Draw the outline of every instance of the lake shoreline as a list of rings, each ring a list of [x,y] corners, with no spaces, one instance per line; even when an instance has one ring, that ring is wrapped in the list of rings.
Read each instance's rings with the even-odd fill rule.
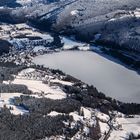
[[[103,72],[99,73],[101,74],[96,74],[96,71],[94,74],[90,73],[92,71],[87,70],[89,71],[90,74],[88,75],[89,78],[90,80],[84,78],[84,79],[74,73],[74,74],[69,71],[67,71],[61,67],[58,66],[58,61],[63,58],[56,58],[56,62],[55,61],[53,63],[56,63],[54,65],[56,65],[55,67],[50,64],[51,63],[52,63],[51,61],[48,66],[46,63],[45,65],[46,61],[45,63],[41,63],[43,62],[41,59],[39,63],[36,64],[42,64],[46,66],[47,67],[51,67],[49,68],[59,69],[75,77],[84,82],[95,86],[100,91],[104,93],[105,93],[106,96],[109,96],[118,100],[125,102],[134,102],[139,103],[139,92],[140,91],[138,87],[137,88],[136,93],[138,94],[134,95],[135,96],[137,95],[138,97],[134,97],[135,98],[136,101],[132,101],[131,98],[133,98],[133,96],[132,97],[130,97],[129,101],[123,98],[127,98],[122,96],[118,98],[117,97],[113,95],[112,97],[112,90],[108,89],[106,89],[105,84],[106,83],[105,80],[103,80],[99,81],[98,79],[100,78],[99,75],[104,79],[105,78],[103,74],[102,74]],[[123,87],[123,85],[121,85],[119,80],[118,77],[119,76],[113,77],[111,77],[114,75],[119,73],[121,76],[121,69],[123,73],[124,76],[125,74],[125,70],[128,71],[126,75],[128,75],[125,77],[129,77],[129,72],[130,74],[131,75],[135,75],[134,77],[137,79],[136,81],[139,81],[140,84],[140,79],[138,74],[134,71],[126,68],[126,67],[116,63],[113,61],[111,61],[107,58],[105,58],[99,54],[94,52],[88,51],[60,51],[56,53],[46,54],[35,57],[33,61],[37,58],[41,58],[45,56],[46,57],[45,61],[48,59],[48,57],[52,57],[51,58],[52,61],[52,59],[53,55],[57,55],[65,53],[73,52],[74,53],[82,53],[82,55],[86,53],[89,53],[91,58],[89,60],[87,57],[88,61],[89,61],[93,60],[92,55],[94,56],[94,54],[96,59],[97,57],[100,61],[99,62],[101,63],[101,60],[99,59],[103,59],[103,61],[107,62],[107,66],[108,64],[110,68],[110,64],[114,66],[114,65],[118,65],[116,66],[119,67],[120,74],[119,72],[113,73],[115,72],[111,71],[112,75],[112,76],[110,76],[111,79],[115,79],[116,83],[118,84],[117,87],[114,85],[116,84],[112,84],[114,88],[113,91],[113,93],[116,88],[119,92],[120,92],[120,89],[117,89],[119,86],[123,89],[124,92],[129,86],[126,85],[133,85],[135,87],[135,80],[129,83],[128,80],[129,78],[124,78],[127,82],[128,84],[125,84],[122,82],[126,87]],[[71,61],[67,58],[71,56],[69,54],[65,60],[65,63]],[[98,69],[104,69],[100,67],[102,65],[98,65],[98,63],[97,61],[96,66],[98,66]],[[81,68],[82,74],[83,76],[84,74],[83,70],[82,72],[83,67]],[[105,75],[109,75],[109,73],[105,73]],[[132,80],[131,78],[133,78],[130,75],[130,79]],[[90,66],[92,64],[88,64],[87,67],[88,65]],[[91,80],[90,77],[92,77],[93,78]],[[95,80],[93,77],[96,77]],[[109,90],[109,94],[108,95],[108,90]],[[50,60],[50,58],[49,58],[48,62]],[[94,79],[94,83],[92,80]],[[123,93],[121,90],[121,94]],[[110,83],[109,81],[106,82]],[[100,87],[103,86],[104,88]],[[77,56],[78,55],[74,56],[77,57]],[[80,67],[80,66],[81,65],[77,66]],[[75,67],[76,69],[76,64]],[[138,82],[136,85],[137,86]],[[94,70],[93,68],[92,70]],[[132,95],[132,93],[130,94]],[[83,59],[83,56],[82,57]],[[68,68],[68,65],[67,66]],[[69,68],[70,70],[70,67]],[[99,82],[96,82],[97,81]]]

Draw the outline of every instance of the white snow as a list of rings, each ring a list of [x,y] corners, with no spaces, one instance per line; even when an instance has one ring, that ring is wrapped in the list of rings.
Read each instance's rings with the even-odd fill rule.
[[[81,107],[81,111],[83,111],[84,117],[84,118],[89,119],[91,119],[92,115],[90,110],[84,107]]]
[[[45,84],[41,81],[32,80],[18,79],[17,78],[12,82],[15,84],[22,84],[27,86],[29,90],[33,91],[34,92],[43,93],[43,97],[44,97],[56,100],[57,99],[62,99],[66,98],[66,93],[65,93],[58,87],[56,87],[52,86],[54,87],[49,87],[49,85]]]
[[[43,83],[43,79],[45,78],[45,79],[49,78],[53,78],[52,76],[46,75],[45,77],[41,77],[41,72],[43,71],[37,71],[33,68],[29,68],[25,69],[19,72],[18,74],[12,82],[14,84],[19,84],[26,85],[30,91],[31,90],[34,94],[30,96],[33,96],[39,98],[43,97],[53,99],[53,100],[62,99],[66,98],[66,93],[63,91],[62,90],[59,86],[50,86],[50,84],[47,84]],[[57,82],[67,85],[72,85],[72,83],[56,79],[51,79],[52,81],[50,82]],[[35,80],[34,78],[33,80],[32,76],[36,76]],[[3,82],[6,84],[8,84],[8,82],[6,81]],[[38,76],[40,77],[37,77]]]
[[[140,18],[140,9],[137,9],[134,11],[134,15],[138,18]]]
[[[62,113],[59,113],[55,111],[51,111],[48,115],[49,116],[53,116],[62,115]]]
[[[88,135],[90,131],[88,127],[84,126],[83,131],[84,131],[86,135]]]
[[[41,39],[48,41],[46,42],[51,42],[53,41],[53,37],[50,35],[46,33],[42,33],[35,29],[36,28],[31,27],[26,24],[16,24],[14,25],[8,24],[4,25],[1,25],[1,28],[4,30],[1,30],[0,35],[1,38],[9,40],[12,44],[12,42],[16,42],[16,43],[21,40],[23,40],[27,42],[29,40],[27,39],[29,37],[35,36],[38,37],[43,38]],[[19,38],[18,40],[18,38],[14,38],[16,36],[20,35],[18,36],[23,35],[27,37],[27,38]],[[13,37],[14,39],[11,40],[11,37]]]
[[[60,84],[72,86],[74,84],[72,83],[67,81],[63,81],[58,79],[53,79],[49,81],[52,82],[60,83]]]
[[[85,44],[71,40],[65,37],[62,37],[62,43],[64,43],[63,49],[71,49],[75,47],[83,47]]]
[[[17,3],[24,5],[30,3],[31,3],[32,0],[16,0]]]
[[[40,140],[65,140],[65,136],[57,135],[55,136],[47,137],[43,139]]]
[[[89,44],[86,44],[83,46],[78,47],[79,50],[83,51],[87,51],[91,50],[91,48]]]
[[[17,115],[21,114],[21,115],[25,113],[28,113],[28,111],[20,107],[15,106],[12,102],[12,99],[16,98],[14,97],[19,97],[24,94],[21,93],[1,93],[0,102],[0,107],[3,107],[5,104],[7,108],[8,107],[9,108],[10,107],[14,109],[10,110],[11,113],[15,115]]]
[[[96,113],[97,118],[98,118],[104,122],[107,122],[109,120],[109,116],[105,114],[98,111]]]
[[[71,12],[72,17],[73,16],[78,15],[79,11],[78,10],[74,10],[72,11]]]
[[[35,52],[37,52],[41,50],[45,50],[45,47],[43,46],[37,46],[32,50]]]
[[[29,68],[25,69],[18,73],[20,74],[17,75],[21,76],[24,76],[25,74],[30,73],[35,71],[36,70],[32,68]]]
[[[69,113],[69,115],[74,117],[72,118],[76,121],[83,121],[83,117],[77,114],[79,113],[76,112],[73,112]]]
[[[99,124],[102,135],[103,134],[106,132],[108,132],[109,128],[108,124],[106,123],[102,123],[104,122],[99,121]]]
[[[123,140],[127,138],[128,138],[128,137],[130,133],[134,133],[134,134],[136,137],[139,133],[140,135],[140,116],[138,116],[134,118],[118,118],[116,119],[116,123],[120,124],[122,127],[122,129],[120,130],[113,130],[110,136],[109,140]]]
[[[0,5],[0,9],[3,9],[5,7],[1,6]]]

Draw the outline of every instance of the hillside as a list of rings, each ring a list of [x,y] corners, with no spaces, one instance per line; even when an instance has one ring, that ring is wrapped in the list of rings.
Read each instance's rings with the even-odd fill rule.
[[[0,0],[0,140],[119,140],[140,139],[140,104],[134,103],[125,103],[107,96],[95,87],[57,69],[52,69],[39,62],[38,64],[33,61],[35,57],[65,51],[90,51],[103,57],[104,61],[98,57],[94,57],[96,63],[100,63],[103,67],[99,67],[94,62],[93,66],[103,70],[103,75],[106,75],[104,79],[110,77],[111,81],[116,80],[118,84],[120,79],[124,83],[123,77],[126,69],[132,70],[139,79],[134,82],[132,73],[128,79],[128,87],[131,88],[130,83],[135,88],[140,86],[134,84],[139,81],[140,63],[140,1],[138,0],[76,0]],[[116,73],[116,67],[109,66],[107,62],[105,68],[103,64],[107,60],[115,66],[117,64],[125,67],[122,72],[120,68]],[[105,74],[104,70],[108,71],[111,67],[113,73]],[[92,76],[89,72],[84,71],[82,75],[86,74]],[[139,99],[139,90],[134,96]],[[79,63],[84,60],[84,54],[80,59]],[[76,65],[67,69],[75,70]],[[63,59],[69,64],[71,62],[66,59]],[[94,81],[98,77],[96,72]],[[113,74],[117,78],[113,80]],[[131,97],[125,89],[127,95]],[[90,65],[89,60],[86,64]],[[102,75],[99,75],[102,81]],[[120,90],[116,90],[118,93]],[[83,69],[85,69],[83,64]]]
[[[89,3],[89,0],[74,0],[64,1],[66,0],[58,1],[46,1],[48,0],[28,1],[19,0],[15,2],[20,5],[22,5],[18,8],[14,9],[1,9],[1,12],[5,11],[6,15],[11,18],[11,22],[29,22],[34,25],[44,30],[52,30],[58,33],[73,35],[78,39],[85,41],[95,41],[100,44],[118,46],[122,48],[130,49],[131,50],[140,52],[140,45],[139,47],[140,38],[139,33],[140,35],[140,4],[139,0],[132,1],[130,0],[125,0],[121,1],[115,0],[91,0]],[[9,20],[4,18],[5,16],[0,17],[1,21],[7,22]],[[10,4],[3,0],[1,6]],[[100,35],[97,40],[96,35]],[[10,3],[14,3],[12,0]]]
[[[48,140],[55,139],[66,140],[64,139],[79,140],[83,139],[90,140],[96,140],[109,138],[109,140],[116,140],[120,139],[123,140],[129,138],[139,138],[140,131],[139,130],[139,121],[140,105],[136,104],[123,103],[105,96],[105,95],[97,91],[98,90],[94,87],[86,84],[77,79],[62,72],[58,70],[54,70],[46,68],[42,66],[30,65],[31,66],[15,65],[11,63],[1,63],[0,69],[3,74],[3,78],[1,79],[0,90],[0,136],[1,140],[29,140],[42,140],[46,139]],[[135,129],[130,129],[133,127]]]
[[[74,41],[64,37],[58,38],[47,33],[42,32],[26,24],[1,24],[0,38],[2,39],[1,46],[3,49],[7,44],[8,51],[0,56],[0,125],[1,123],[0,131],[0,138],[3,140],[23,140],[21,139],[42,140],[47,139],[49,140],[58,138],[61,140],[69,139],[74,140],[79,140],[83,139],[90,140],[96,140],[108,138],[116,140],[120,139],[125,140],[121,137],[128,138],[139,138],[139,121],[140,105],[133,103],[124,103],[106,96],[100,92],[93,86],[91,86],[71,76],[66,74],[59,70],[55,70],[43,67],[45,66],[35,65],[32,61],[34,57],[45,54],[62,51],[62,50],[77,49],[85,51],[92,49],[89,45]],[[131,127],[135,128],[132,131]]]
[[[12,11],[12,15],[17,18],[24,18],[28,20],[33,24],[37,24],[39,28],[53,30],[59,33],[63,33],[67,34],[74,35],[79,39],[86,41],[94,41],[96,38],[96,42],[104,44],[112,44],[117,45],[123,48],[131,49],[135,51],[140,51],[139,47],[140,37],[139,38],[140,31],[140,4],[139,0],[132,1],[130,0],[125,0],[121,1],[115,0],[91,0],[89,3],[89,0],[76,0],[74,1],[71,0],[67,1],[61,1],[53,3],[49,3],[41,2],[38,4],[31,4],[30,6],[28,2],[27,7],[23,6],[23,9],[21,8]],[[97,40],[96,36],[97,34],[101,34],[100,35]]]

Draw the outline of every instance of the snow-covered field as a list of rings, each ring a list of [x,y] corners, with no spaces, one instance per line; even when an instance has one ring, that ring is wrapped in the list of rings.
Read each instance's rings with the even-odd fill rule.
[[[12,99],[16,98],[14,97],[19,97],[24,94],[20,93],[1,93],[0,102],[0,107],[4,107],[5,106],[9,108],[11,108],[11,110],[10,110],[12,114],[18,115],[21,114],[21,115],[25,113],[28,113],[28,111],[20,107],[15,106],[12,101]]]
[[[80,112],[74,111],[75,112],[70,112],[69,115],[73,117],[73,122],[71,122],[70,127],[73,128],[80,122],[83,124],[83,129],[82,134],[80,130],[73,136],[72,140],[76,140],[75,139],[79,140],[83,134],[88,135],[90,131],[90,128],[97,125],[97,121],[98,119],[101,135],[101,136],[100,140],[104,139],[108,132],[110,132],[110,135],[109,140],[124,140],[128,138],[129,134],[133,133],[137,136],[140,132],[140,116],[136,115],[132,118],[126,118],[124,114],[114,111],[115,117],[111,121],[110,116],[99,111],[101,110],[89,108],[83,106],[80,108]],[[65,92],[63,92],[59,86],[52,86],[48,83],[43,83],[44,79],[42,75],[43,71],[37,70],[33,68],[28,68],[19,72],[15,79],[12,83],[15,84],[21,84],[25,85],[34,93],[29,96],[32,96],[38,98],[43,98],[41,97],[49,98],[54,100],[66,98],[67,97]],[[16,97],[19,97],[24,94],[20,93],[1,93],[0,103],[0,107],[2,107],[7,106],[5,107],[12,108],[10,110],[12,114],[17,115],[21,114],[22,115],[26,113],[30,113],[26,110],[20,107],[15,106],[12,100]],[[64,81],[60,80],[62,79],[57,79],[55,76],[49,75],[48,76],[45,72],[47,80],[51,83],[60,83],[60,84],[72,86],[73,83]],[[64,113],[58,112],[53,110],[46,116],[51,116],[53,117],[59,115],[67,115]],[[43,79],[37,79],[38,76],[42,76]],[[64,122],[65,126],[70,124],[68,122]],[[63,139],[63,136],[57,136],[57,139],[58,138]],[[36,75],[36,79],[33,79],[34,75]],[[8,84],[8,82],[4,81],[5,84]],[[56,138],[56,137],[52,137],[52,138]]]
[[[16,0],[16,2],[21,4],[22,5],[28,4],[31,3],[32,0]]]
[[[123,140],[128,138],[129,134],[133,133],[135,136],[139,136],[137,135],[140,134],[140,116],[135,116],[135,118],[123,118],[125,117],[120,118],[116,118],[116,124],[117,122],[120,126],[121,124],[121,129],[119,130],[114,130],[112,131],[110,136],[109,139],[110,140]]]
[[[99,122],[100,127],[101,135],[103,135],[107,132],[109,131],[109,127],[108,124],[100,121]]]
[[[109,117],[109,116],[105,114],[98,111],[96,111],[96,115],[98,119],[99,118],[102,122],[108,122],[110,118]]]
[[[66,98],[66,94],[58,87],[50,87],[46,84],[43,84],[42,81],[30,80],[18,79],[16,79],[12,82],[15,84],[22,84],[27,86],[28,88],[29,89],[34,92],[44,93],[43,94],[43,96],[47,98],[54,99],[61,99]]]
[[[128,139],[129,136],[132,132],[135,136],[139,136],[137,135],[140,134],[140,117],[139,115],[135,115],[130,117],[128,117],[123,114],[119,112],[117,112],[115,113],[115,117],[110,121],[112,122],[109,122],[110,118],[109,116],[105,114],[100,112],[101,111],[96,111],[96,115],[99,120],[99,122],[102,138],[101,136],[101,140],[105,138],[105,134],[106,136],[109,131],[110,131],[109,135],[110,134],[108,139],[111,140],[124,140]]]
[[[11,83],[16,84],[22,84],[27,86],[29,90],[30,90],[34,93],[41,93],[43,97],[44,97],[56,100],[57,99],[61,99],[66,98],[66,93],[65,93],[61,90],[59,86],[51,86],[48,84],[44,84],[42,80],[40,79],[33,80],[32,78],[24,78],[25,75],[31,73],[35,71],[35,69],[29,68],[31,69],[26,69],[20,72],[13,82]],[[71,83],[69,82],[62,81],[57,79],[53,79],[55,80],[52,80],[52,82],[56,82],[71,85]],[[44,77],[41,78],[44,80]],[[38,97],[36,94],[35,97]],[[48,77],[47,74],[46,77]],[[49,82],[51,82],[50,80]]]
[[[37,98],[41,98],[43,97],[55,100],[59,99],[63,99],[66,98],[66,93],[61,90],[59,86],[50,86],[49,84],[45,84],[39,79],[38,81],[37,79],[35,80],[31,79],[31,76],[29,79],[29,75],[34,73],[37,74],[39,74],[32,68],[27,68],[29,69],[25,69],[20,72],[19,73],[14,80],[13,82],[12,80],[12,84],[19,84],[26,85],[30,91],[31,90],[34,93],[29,96],[32,96]],[[12,101],[13,98],[14,100],[14,97],[19,97],[24,94],[20,93],[1,93],[0,102],[0,107],[4,107],[5,104],[7,108],[11,107],[12,108],[11,113],[12,113],[16,115],[21,114],[28,113],[28,111],[23,109],[23,108],[15,106]],[[56,79],[52,79],[51,83],[55,82],[67,85],[72,85],[72,83],[63,81],[61,80]],[[2,83],[8,84],[10,84],[6,81],[5,81]],[[46,75],[46,77],[50,77],[51,79],[51,76]]]
[[[111,126],[112,130],[111,131],[110,130],[110,128],[109,124],[107,123],[109,120],[110,119],[109,116],[96,110],[91,110],[93,109],[81,107],[81,110],[83,110],[83,116],[79,115],[77,111],[69,113],[69,115],[73,116],[74,122],[73,121],[73,126],[79,121],[83,123],[84,124],[84,128],[83,129],[85,134],[88,134],[90,126],[96,125],[96,122],[95,115],[98,119],[101,133],[101,137],[100,140],[103,140],[109,131],[111,132],[110,133],[110,137],[107,139],[112,140],[126,140],[131,133],[132,133],[136,136],[138,136],[139,133],[140,135],[140,116],[136,115],[135,114],[134,118],[129,118],[125,117],[125,115],[118,112],[117,111],[115,119],[111,122]],[[48,114],[50,116],[56,116],[62,114],[62,113],[54,111],[53,111]],[[80,139],[80,132],[78,132],[73,138],[73,139],[78,138]]]

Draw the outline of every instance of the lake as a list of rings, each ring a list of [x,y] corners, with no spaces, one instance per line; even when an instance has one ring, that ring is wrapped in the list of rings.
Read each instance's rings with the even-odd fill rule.
[[[55,69],[59,69],[66,73],[71,75],[79,79],[88,84],[93,85],[100,91],[109,96],[124,102],[131,102],[140,103],[140,75],[136,73],[136,72],[125,67],[114,61],[112,61],[96,53],[87,51],[63,51],[57,53],[47,54],[35,57],[33,61],[37,64],[43,65],[47,67]]]

